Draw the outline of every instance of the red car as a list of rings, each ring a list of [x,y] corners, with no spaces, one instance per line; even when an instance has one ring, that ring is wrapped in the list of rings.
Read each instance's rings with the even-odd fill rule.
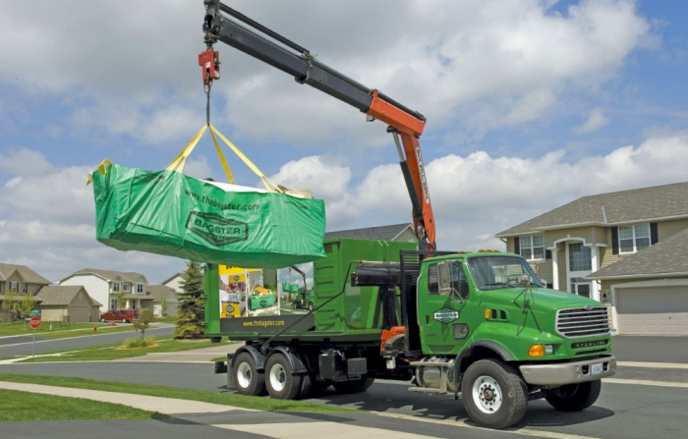
[[[138,318],[138,310],[128,309],[119,309],[117,310],[110,310],[100,316],[101,322],[112,321],[119,321],[123,323],[130,322]]]

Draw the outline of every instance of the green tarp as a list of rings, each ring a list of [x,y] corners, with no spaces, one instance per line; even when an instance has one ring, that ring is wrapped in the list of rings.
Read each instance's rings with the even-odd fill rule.
[[[156,172],[111,165],[102,173],[97,171],[92,174],[96,207],[96,237],[102,243],[120,250],[134,250],[178,257],[201,262],[253,268],[280,268],[311,261],[324,257],[323,244],[325,225],[324,204],[322,200],[300,198],[286,194],[263,192],[257,189],[198,180],[177,172],[168,170]]]

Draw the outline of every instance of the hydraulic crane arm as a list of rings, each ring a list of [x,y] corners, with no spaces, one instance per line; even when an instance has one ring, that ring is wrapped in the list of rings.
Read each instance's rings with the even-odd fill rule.
[[[426,119],[423,115],[399,103],[377,90],[366,87],[316,60],[314,55],[302,47],[223,4],[220,0],[203,0],[206,7],[203,28],[208,49],[199,56],[199,62],[203,68],[204,82],[208,88],[214,79],[219,79],[219,57],[212,47],[215,42],[220,41],[254,57],[294,77],[297,82],[309,85],[358,109],[373,119],[377,119],[389,125],[387,131],[393,133],[399,156],[402,170],[412,203],[415,230],[419,240],[430,250],[435,250],[435,229],[434,218],[420,146],[419,137],[423,131]]]

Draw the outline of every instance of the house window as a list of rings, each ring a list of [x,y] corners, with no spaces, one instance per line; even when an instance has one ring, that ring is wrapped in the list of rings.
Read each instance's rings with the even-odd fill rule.
[[[22,293],[25,294],[28,292],[28,285],[27,283],[23,283],[22,286]]]
[[[137,284],[136,287],[136,292],[140,294],[143,294],[144,291],[143,284]]]
[[[10,282],[10,291],[12,291],[12,290],[16,292],[18,291],[18,282]]]
[[[592,270],[592,259],[591,250],[589,247],[585,247],[582,243],[571,243],[568,245],[569,249],[569,267],[570,271],[588,271]]]
[[[117,309],[117,299],[113,298],[112,300],[111,298],[110,309],[113,310]]]
[[[130,290],[130,284],[125,284],[127,283],[123,284],[123,291],[125,292],[129,292]]]
[[[544,235],[536,235],[530,236],[520,237],[520,254],[527,260],[540,260],[545,258]]]
[[[113,285],[113,291],[115,292],[119,292],[120,290],[120,283],[118,282],[114,282]]]
[[[650,228],[649,224],[636,224],[638,225],[626,226],[622,226],[618,227],[618,233],[619,249],[621,254],[634,253],[650,246]]]

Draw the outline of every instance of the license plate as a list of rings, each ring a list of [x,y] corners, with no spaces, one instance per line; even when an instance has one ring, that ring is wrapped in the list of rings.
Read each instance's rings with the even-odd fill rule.
[[[599,364],[593,364],[592,367],[592,375],[596,375],[602,373],[603,371],[603,364],[601,363],[597,363]]]

